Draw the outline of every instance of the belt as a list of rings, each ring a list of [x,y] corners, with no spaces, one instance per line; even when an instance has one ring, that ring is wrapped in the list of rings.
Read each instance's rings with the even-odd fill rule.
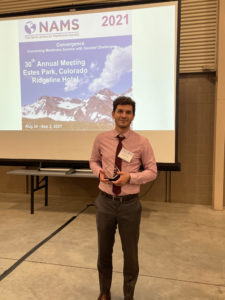
[[[105,192],[101,191],[102,195],[103,195],[108,198],[112,200],[123,202],[124,201],[128,201],[136,197],[138,197],[138,194],[132,194],[121,196],[117,196],[109,194]]]

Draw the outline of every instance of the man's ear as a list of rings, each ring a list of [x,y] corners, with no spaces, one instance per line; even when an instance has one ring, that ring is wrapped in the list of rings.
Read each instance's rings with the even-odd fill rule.
[[[115,115],[114,111],[112,111],[112,117],[114,120],[114,115]]]

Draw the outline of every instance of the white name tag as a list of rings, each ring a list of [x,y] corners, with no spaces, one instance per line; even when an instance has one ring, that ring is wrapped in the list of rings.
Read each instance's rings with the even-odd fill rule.
[[[130,162],[134,155],[135,154],[129,151],[124,148],[123,147],[118,155],[118,157],[127,162]]]

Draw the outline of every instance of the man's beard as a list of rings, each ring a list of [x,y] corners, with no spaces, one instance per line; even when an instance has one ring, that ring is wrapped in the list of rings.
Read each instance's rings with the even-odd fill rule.
[[[131,121],[128,121],[122,122],[118,120],[117,122],[116,120],[116,123],[117,127],[122,128],[129,128],[131,123]]]

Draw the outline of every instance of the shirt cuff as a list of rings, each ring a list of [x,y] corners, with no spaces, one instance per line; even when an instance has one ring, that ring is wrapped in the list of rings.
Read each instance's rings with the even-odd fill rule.
[[[134,173],[130,173],[130,178],[128,182],[130,184],[135,184],[135,181],[134,183],[135,179],[135,174]]]

